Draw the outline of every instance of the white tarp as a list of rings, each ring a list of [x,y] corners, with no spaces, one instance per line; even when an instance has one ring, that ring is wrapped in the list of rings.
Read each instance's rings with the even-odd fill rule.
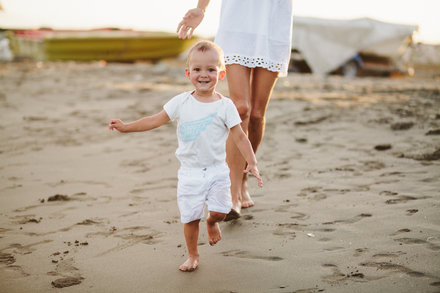
[[[394,59],[400,56],[403,52],[402,48],[406,48],[409,40],[415,30],[417,30],[417,26],[411,25],[394,24],[382,22],[367,18],[363,18],[350,20],[336,20],[300,17],[294,17],[293,31],[292,48],[299,50],[311,69],[313,73],[320,75],[333,71],[360,52],[376,54],[382,56],[386,56]]]

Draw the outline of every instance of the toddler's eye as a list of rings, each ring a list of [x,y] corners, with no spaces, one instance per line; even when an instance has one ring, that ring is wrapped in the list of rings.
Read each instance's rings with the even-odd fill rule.
[[[215,72],[217,70],[212,68],[211,68],[210,67],[209,72]]]
[[[193,71],[198,71],[196,72],[200,71],[200,68],[193,68]]]

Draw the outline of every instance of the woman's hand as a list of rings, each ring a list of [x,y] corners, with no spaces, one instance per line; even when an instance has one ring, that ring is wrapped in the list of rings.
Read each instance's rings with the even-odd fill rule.
[[[188,38],[189,40],[192,36],[194,31],[202,21],[204,17],[204,11],[200,8],[196,8],[189,10],[185,15],[182,20],[178,25],[177,32],[179,38],[182,39]]]

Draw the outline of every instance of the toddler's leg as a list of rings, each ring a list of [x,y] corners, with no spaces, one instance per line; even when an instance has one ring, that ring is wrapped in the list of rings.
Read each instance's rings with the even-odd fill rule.
[[[227,214],[210,211],[208,216],[207,219],[207,229],[209,241],[209,244],[212,245],[216,244],[217,242],[221,240],[221,232],[219,224],[219,222],[223,221]]]
[[[199,225],[200,219],[184,224],[184,233],[187,247],[188,251],[188,258],[179,268],[181,271],[190,272],[194,271],[198,266],[199,260],[199,255],[197,246],[199,230]]]

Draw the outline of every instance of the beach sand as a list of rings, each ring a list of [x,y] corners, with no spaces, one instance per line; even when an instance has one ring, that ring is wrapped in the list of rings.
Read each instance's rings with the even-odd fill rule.
[[[334,76],[325,78],[293,74],[279,80],[268,108],[266,134],[257,155],[265,186],[259,189],[254,178],[250,178],[250,191],[257,205],[244,211],[241,219],[221,224],[223,240],[213,247],[209,245],[203,219],[199,238],[200,266],[194,273],[182,273],[177,268],[186,258],[183,230],[176,202],[177,170],[179,165],[174,153],[177,146],[174,122],[148,133],[121,134],[107,130],[107,121],[113,117],[130,121],[158,112],[171,97],[192,87],[184,75],[183,63],[177,60],[168,60],[157,64],[57,63],[25,62],[0,64],[0,251],[0,292],[333,292],[440,292],[440,80],[433,78],[378,78],[346,79]],[[227,86],[224,80],[217,89],[227,95]]]

